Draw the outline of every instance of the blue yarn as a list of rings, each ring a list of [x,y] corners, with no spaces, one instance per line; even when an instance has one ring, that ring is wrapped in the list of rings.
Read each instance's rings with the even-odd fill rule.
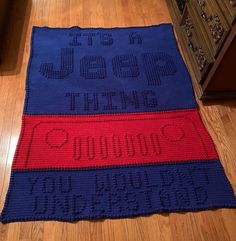
[[[157,212],[176,211],[192,211],[223,207],[236,207],[236,201],[231,187],[218,160],[210,160],[206,161],[198,161],[162,164],[129,166],[92,169],[62,169],[54,170],[50,169],[32,170],[13,170],[11,180],[10,187],[4,209],[2,214],[1,221],[6,223],[16,221],[39,220],[54,220],[73,221],[83,219],[131,217],[132,216],[145,215]]]
[[[87,29],[76,27],[64,29],[42,27],[34,27],[32,36],[31,53],[28,69],[27,82],[27,90],[24,113],[31,114],[83,114],[140,112],[172,110],[186,108],[195,108],[196,106],[189,75],[178,49],[171,24],[162,24],[158,26],[102,29],[101,28]]]

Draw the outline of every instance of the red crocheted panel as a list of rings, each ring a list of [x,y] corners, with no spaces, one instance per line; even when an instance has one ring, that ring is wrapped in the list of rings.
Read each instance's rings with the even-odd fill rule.
[[[170,162],[200,160],[209,160],[218,158],[214,145],[201,120],[197,110],[187,110],[185,111],[175,111],[159,113],[138,113],[109,115],[83,116],[35,116],[25,115],[23,118],[23,126],[19,144],[15,157],[13,167],[15,169],[48,168],[72,168],[95,167],[118,165],[138,164],[162,162]]]

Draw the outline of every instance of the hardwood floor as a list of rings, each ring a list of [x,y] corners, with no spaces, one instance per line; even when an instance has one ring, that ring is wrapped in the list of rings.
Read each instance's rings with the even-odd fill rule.
[[[21,125],[21,118],[23,107],[26,70],[30,47],[30,37],[32,25],[58,27],[65,27],[75,25],[83,27],[100,27],[150,25],[171,21],[166,5],[165,0],[34,0],[30,1],[22,0],[17,0],[12,6],[8,27],[6,32],[2,64],[0,68],[0,186],[1,190],[0,209],[2,207],[8,187],[11,165]],[[236,240],[236,209],[220,209],[215,211],[161,214],[144,217],[125,219],[94,221],[82,221],[75,223],[49,222],[37,222],[15,223],[4,225],[0,224],[0,241],[22,241],[39,240],[66,241],[73,240],[88,241],[119,240],[152,241],[160,240],[187,241],[196,240],[217,241]],[[209,102],[204,106],[199,102],[201,115],[215,143],[226,173],[236,192],[236,100]]]

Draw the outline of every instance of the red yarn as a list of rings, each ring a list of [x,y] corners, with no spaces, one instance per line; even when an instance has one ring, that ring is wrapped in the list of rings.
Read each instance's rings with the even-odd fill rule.
[[[148,163],[163,162],[170,162],[194,160],[212,160],[218,158],[214,145],[199,116],[197,110],[189,110],[185,111],[175,111],[159,113],[142,113],[97,115],[91,116],[35,116],[25,115],[23,118],[23,126],[20,139],[14,160],[13,169],[19,169],[42,168],[70,168],[91,167]]]

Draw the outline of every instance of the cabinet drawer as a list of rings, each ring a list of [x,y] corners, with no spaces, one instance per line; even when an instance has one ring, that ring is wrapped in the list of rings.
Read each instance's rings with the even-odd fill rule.
[[[221,8],[223,13],[224,13],[225,18],[228,20],[229,24],[233,24],[234,20],[235,22],[236,16],[236,0],[227,0],[221,1],[223,0],[217,0],[218,3]]]
[[[203,36],[199,35],[199,31],[195,28],[197,23],[195,22],[193,17],[189,11],[188,7],[187,7],[184,14],[182,23],[181,24],[181,35],[183,39],[184,43],[186,47],[187,53],[190,61],[189,61],[194,71],[196,78],[199,83],[202,83],[204,79],[204,76],[209,68],[213,62],[213,59],[209,53],[208,49],[206,48],[206,44],[203,40]]]
[[[206,36],[209,40],[207,42],[211,52],[214,57],[218,54],[218,52],[224,41],[230,29],[230,28],[226,19],[225,18],[221,9],[217,3],[216,0],[192,0],[193,4],[193,9],[195,6],[195,11],[199,18],[200,22],[200,24],[202,23],[204,27],[203,32],[205,29]]]

